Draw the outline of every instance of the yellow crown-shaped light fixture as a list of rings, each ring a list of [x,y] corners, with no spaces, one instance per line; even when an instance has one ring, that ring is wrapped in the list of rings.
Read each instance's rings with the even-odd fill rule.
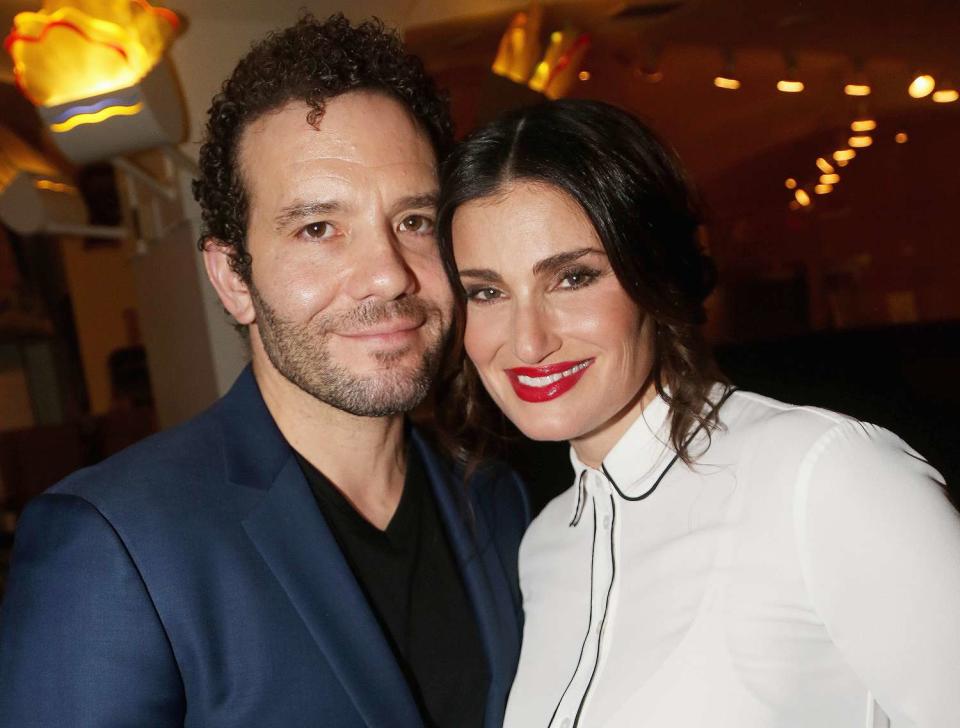
[[[535,2],[527,10],[516,13],[502,36],[496,57],[492,66],[492,72],[518,83],[527,83],[541,54],[541,47],[539,39],[543,14],[542,6]]]
[[[41,11],[18,13],[14,19],[14,26],[4,44],[14,61],[14,72],[18,85],[37,106],[55,106],[134,86],[160,61],[179,29],[179,18],[171,11],[150,5],[146,0],[45,0]]]
[[[19,13],[4,44],[14,63],[14,74],[19,88],[34,103],[60,149],[69,158],[80,164],[179,141],[184,131],[183,111],[178,87],[165,56],[181,25],[175,12],[151,5],[147,0],[45,0],[40,11]]]
[[[583,59],[590,45],[590,35],[580,33],[571,27],[564,30],[551,33],[550,43],[542,61],[537,65],[528,84],[530,88],[543,94],[551,99],[557,99],[565,95],[576,78]]]

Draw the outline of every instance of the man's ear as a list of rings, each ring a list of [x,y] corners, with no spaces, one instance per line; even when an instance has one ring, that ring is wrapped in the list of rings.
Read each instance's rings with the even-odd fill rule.
[[[235,249],[214,238],[206,238],[203,247],[203,257],[207,275],[223,306],[240,325],[247,325],[255,322],[255,313],[248,285],[238,273],[234,271],[231,265],[231,255]]]

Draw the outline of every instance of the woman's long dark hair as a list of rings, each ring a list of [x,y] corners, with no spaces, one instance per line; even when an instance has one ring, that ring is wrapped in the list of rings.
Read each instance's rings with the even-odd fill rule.
[[[452,286],[458,293],[458,331],[462,331],[466,303],[453,254],[451,227],[456,210],[466,203],[507,191],[511,183],[524,180],[557,187],[579,204],[593,224],[622,288],[655,322],[654,364],[651,376],[657,391],[670,405],[670,443],[687,464],[693,460],[686,439],[700,425],[709,433],[718,423],[708,395],[719,377],[700,330],[705,320],[704,302],[716,283],[715,267],[698,242],[701,217],[698,201],[676,156],[645,126],[628,113],[606,103],[584,100],[561,100],[515,111],[474,132],[457,147],[443,167],[437,226],[443,261]],[[489,454],[508,426],[487,395],[472,364],[462,354],[462,339],[457,339],[451,366],[439,384],[437,417],[441,433],[455,453],[468,461]]]

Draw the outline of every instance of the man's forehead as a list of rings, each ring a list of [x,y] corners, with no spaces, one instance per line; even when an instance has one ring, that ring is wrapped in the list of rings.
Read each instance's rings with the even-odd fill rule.
[[[400,103],[381,94],[368,92],[351,92],[328,101],[318,122],[313,126],[308,121],[312,108],[302,101],[292,102],[251,122],[243,132],[240,142],[240,162],[249,172],[275,165],[286,166],[316,163],[353,163],[370,169],[392,165],[424,165],[434,169],[436,161],[430,140],[412,116]]]

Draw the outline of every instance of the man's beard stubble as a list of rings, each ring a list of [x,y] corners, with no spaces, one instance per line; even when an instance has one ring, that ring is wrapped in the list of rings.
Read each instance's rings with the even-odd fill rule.
[[[279,373],[302,390],[323,402],[355,416],[380,417],[399,414],[412,410],[426,397],[440,364],[442,353],[449,331],[444,329],[444,318],[439,308],[416,297],[409,296],[393,301],[362,304],[350,312],[315,317],[310,323],[300,324],[285,320],[262,296],[251,281],[249,286],[261,341],[268,358]],[[358,375],[342,363],[335,362],[328,351],[330,338],[337,332],[355,331],[396,318],[421,319],[430,338],[418,366],[413,370],[389,365],[406,355],[407,350],[377,353],[372,356],[386,368],[374,374]]]

